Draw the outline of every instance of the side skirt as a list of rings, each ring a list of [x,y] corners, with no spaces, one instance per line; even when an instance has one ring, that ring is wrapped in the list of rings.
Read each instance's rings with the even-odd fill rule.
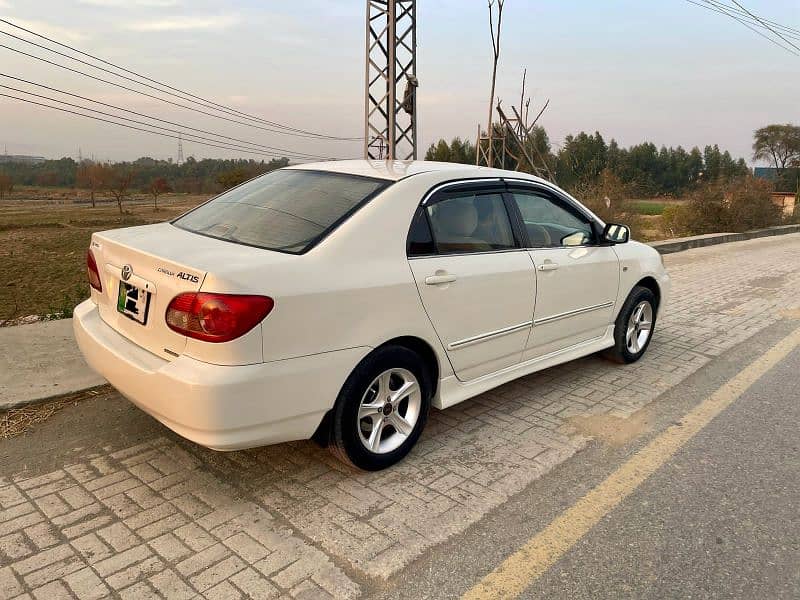
[[[614,345],[614,325],[610,325],[603,336],[582,342],[578,344],[550,353],[475,379],[467,382],[461,382],[453,375],[440,380],[439,390],[433,401],[433,406],[440,409],[444,409],[506,383],[529,374],[560,364],[602,351]]]

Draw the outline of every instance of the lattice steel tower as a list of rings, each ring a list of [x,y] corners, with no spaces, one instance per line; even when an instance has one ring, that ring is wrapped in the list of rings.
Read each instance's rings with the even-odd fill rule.
[[[416,75],[416,0],[367,0],[365,106],[365,134],[364,157],[368,159],[417,159],[417,126],[416,93],[418,82]]]

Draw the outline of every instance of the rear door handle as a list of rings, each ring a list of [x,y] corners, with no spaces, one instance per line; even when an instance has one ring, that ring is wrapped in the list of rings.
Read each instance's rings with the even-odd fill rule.
[[[541,264],[536,268],[540,271],[553,271],[559,268],[558,264],[548,260]]]
[[[453,282],[457,280],[457,276],[450,274],[439,274],[435,275],[429,276],[425,278],[425,284],[430,285],[437,285],[449,283]]]

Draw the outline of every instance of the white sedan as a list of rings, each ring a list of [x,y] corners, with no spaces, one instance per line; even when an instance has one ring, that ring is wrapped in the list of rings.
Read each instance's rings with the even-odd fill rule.
[[[572,197],[546,181],[521,173],[444,163],[343,161],[289,167],[255,178],[166,223],[94,233],[87,258],[91,297],[74,309],[74,334],[89,364],[135,404],[184,437],[216,450],[232,450],[313,437],[359,468],[377,471],[402,459],[419,439],[431,406],[441,410],[529,373],[600,351],[625,364],[639,359],[648,348],[670,281],[656,250],[630,240],[626,226],[604,223]]]

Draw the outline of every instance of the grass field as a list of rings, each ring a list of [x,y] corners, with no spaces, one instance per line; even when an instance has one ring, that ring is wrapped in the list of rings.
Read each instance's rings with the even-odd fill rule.
[[[638,200],[634,202],[634,207],[637,212],[642,215],[653,216],[660,216],[668,204],[666,202],[655,200]]]
[[[73,307],[89,294],[84,261],[92,232],[121,227],[151,223],[167,220],[204,201],[207,197],[170,194],[159,197],[159,212],[154,211],[151,198],[136,195],[122,205],[126,214],[120,215],[116,203],[104,199],[93,209],[85,193],[76,194],[75,190],[57,190],[34,188],[20,188],[0,202],[0,321],[35,315],[69,316]]]

